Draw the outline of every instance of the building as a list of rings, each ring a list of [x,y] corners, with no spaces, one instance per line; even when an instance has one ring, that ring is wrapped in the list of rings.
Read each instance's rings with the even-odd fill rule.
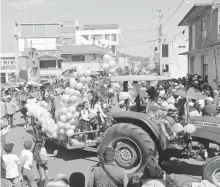
[[[195,4],[191,9],[185,16],[179,24],[179,26],[188,26],[189,34],[189,50],[181,55],[188,55],[188,74],[196,74],[200,75],[208,80],[208,82],[211,86],[216,87],[219,83],[220,67],[220,49],[219,51],[220,45],[220,11],[219,7],[214,4]]]
[[[75,34],[76,38],[76,44],[79,45],[95,45],[104,48],[110,48],[113,54],[116,55],[116,48],[119,44],[119,36],[121,33],[121,31],[119,29],[117,24],[102,24],[98,25],[84,25],[81,30],[76,30]]]
[[[101,66],[103,61],[102,61],[104,54],[109,53],[109,50],[105,49],[92,45],[73,45],[71,46],[63,46],[61,52],[61,56],[64,60],[65,59],[62,63],[61,67],[63,71],[64,71],[71,68],[77,68],[75,67],[80,66],[84,69],[88,68],[92,71],[98,72],[96,71],[102,71],[102,70]]]
[[[16,71],[16,67],[15,54],[13,53],[1,53],[0,65],[1,67],[0,66],[1,78],[1,83],[5,83],[10,82],[12,77],[15,75]]]
[[[62,72],[69,68],[75,67],[77,64],[83,66],[89,66],[89,64],[93,62],[90,68],[97,69],[95,65],[100,64],[99,59],[102,59],[103,54],[109,53],[110,54],[116,54],[116,47],[119,43],[118,39],[120,32],[118,25],[114,24],[110,25],[87,25],[83,26],[81,30],[79,30],[78,21],[72,21],[74,22],[52,23],[48,23],[24,24],[20,24],[22,25],[30,27],[30,33],[20,34],[22,36],[19,40],[19,53],[21,54],[25,49],[30,48],[35,48],[38,55],[40,74],[41,77],[45,77],[58,76],[62,74]],[[54,31],[58,31],[58,32],[50,34],[49,30]],[[37,30],[41,30],[41,33],[36,34]],[[96,60],[96,62],[92,61]]]

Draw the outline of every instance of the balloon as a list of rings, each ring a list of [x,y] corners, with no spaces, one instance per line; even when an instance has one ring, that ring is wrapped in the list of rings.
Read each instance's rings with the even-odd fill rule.
[[[76,102],[78,98],[74,95],[70,97],[70,101],[74,103],[75,102]]]
[[[58,135],[57,136],[57,132],[53,132],[52,134],[52,138],[57,139]]]
[[[79,81],[82,83],[86,82],[86,77],[82,76],[84,77],[81,77]]]
[[[75,71],[72,75],[72,77],[77,78],[78,77],[78,73],[76,72]]]
[[[109,65],[106,63],[104,63],[103,62],[102,67],[104,70],[108,70],[109,69]]]
[[[76,107],[74,106],[70,106],[69,111],[70,112],[73,114],[76,112]],[[76,97],[76,99],[77,99],[77,98]]]
[[[85,76],[87,77],[91,76],[91,72],[88,68],[85,72]]]
[[[77,96],[81,96],[81,94],[77,89],[75,92],[76,97]]]
[[[134,91],[130,91],[128,92],[131,97],[136,98],[138,94]]]
[[[66,87],[64,93],[65,91],[65,94],[69,95],[70,93],[70,88],[68,87]]]
[[[112,74],[116,73],[116,69],[114,68],[112,68],[108,71]]]
[[[71,124],[69,123],[65,123],[65,127],[66,129],[70,129],[71,128]]]
[[[128,92],[121,92],[119,95],[119,100],[122,101],[123,101],[130,98],[130,96]]]
[[[71,129],[73,129],[73,131],[74,131],[76,127],[77,126],[73,125],[72,124]]]
[[[68,112],[68,108],[66,107],[62,107],[59,112],[62,114],[66,114]]]
[[[76,88],[77,82],[75,79],[70,79],[70,87],[74,89]]]
[[[71,125],[73,126],[74,125],[76,120],[73,118],[72,118],[70,122]]]
[[[109,65],[111,68],[116,66],[116,62],[113,60],[112,59],[109,63]]]
[[[52,135],[52,133],[48,132],[46,134],[49,138],[53,138]]]
[[[75,94],[75,90],[74,89],[70,89],[70,93],[69,91],[70,95],[74,95]]]
[[[61,115],[60,117],[60,121],[63,123],[64,123],[68,120],[67,119],[65,115]]]
[[[73,118],[73,114],[69,112],[66,114],[67,121],[68,120],[69,120]]]
[[[66,133],[66,134],[68,137],[72,137],[74,134],[74,133],[73,129],[69,129]]]
[[[76,71],[78,72],[77,73],[78,77],[82,77],[84,75],[84,71],[80,69]]]
[[[175,133],[179,133],[183,131],[184,130],[183,126],[179,123],[175,123],[173,126],[173,129]]]
[[[111,56],[109,54],[105,54],[103,57],[103,61],[106,63],[107,63],[111,60]]]
[[[77,83],[76,89],[77,88],[79,90],[81,90],[83,88],[83,84],[81,83]]]
[[[75,112],[73,116],[74,118],[78,118],[79,116],[79,112]]]
[[[62,135],[63,134],[65,134],[65,130],[64,129],[60,129],[59,133]]]
[[[68,102],[69,100],[69,95],[64,94],[62,97],[62,99],[64,102]]]
[[[59,121],[57,124],[59,128],[62,128],[60,129],[64,128],[65,124],[64,123]]]
[[[184,127],[184,131],[190,134],[194,133],[196,131],[196,127],[192,124],[188,124]]]

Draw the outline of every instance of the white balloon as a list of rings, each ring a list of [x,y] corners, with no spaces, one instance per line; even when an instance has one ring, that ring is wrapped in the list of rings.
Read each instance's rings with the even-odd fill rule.
[[[73,129],[69,129],[66,133],[66,134],[68,137],[72,137],[74,134],[74,133]]]
[[[109,66],[112,68],[116,66],[116,62],[113,60],[112,59],[109,63]]]
[[[88,68],[85,72],[85,76],[87,77],[91,76],[91,72]]]
[[[111,56],[109,54],[105,54],[103,57],[103,61],[106,63],[107,63],[111,60]]]

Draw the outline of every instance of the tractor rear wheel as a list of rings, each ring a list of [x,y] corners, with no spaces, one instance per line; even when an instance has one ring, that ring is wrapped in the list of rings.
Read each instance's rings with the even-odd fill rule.
[[[147,132],[146,132],[141,128],[132,124],[124,123],[120,123],[114,125],[110,127],[104,132],[102,136],[100,145],[98,147],[98,154],[101,162],[104,163],[103,153],[107,147],[111,147],[115,150],[116,154],[115,160],[118,166],[126,170],[126,173],[130,175],[139,172],[143,172],[147,163],[151,158],[153,162],[158,163],[158,152],[156,146],[154,142]]]
[[[216,156],[218,157],[214,157],[205,164],[203,168],[203,176],[202,176],[204,180],[207,180],[212,183],[219,187],[220,187],[220,156]]]

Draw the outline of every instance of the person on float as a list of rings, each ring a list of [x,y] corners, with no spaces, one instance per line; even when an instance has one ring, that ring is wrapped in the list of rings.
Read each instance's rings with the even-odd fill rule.
[[[173,130],[166,118],[167,113],[167,109],[163,108],[158,102],[158,99],[159,95],[155,88],[154,87],[150,87],[147,91],[148,95],[149,95],[150,101],[147,106],[146,109],[146,113],[151,120],[156,122],[157,124],[161,125],[161,129],[165,136],[169,141],[175,139],[176,135]]]
[[[102,109],[102,106],[100,98],[97,96],[96,95],[93,99],[92,104],[91,102],[91,107],[92,111],[94,111],[100,118],[101,122],[104,122],[104,119],[107,117],[104,113]]]

